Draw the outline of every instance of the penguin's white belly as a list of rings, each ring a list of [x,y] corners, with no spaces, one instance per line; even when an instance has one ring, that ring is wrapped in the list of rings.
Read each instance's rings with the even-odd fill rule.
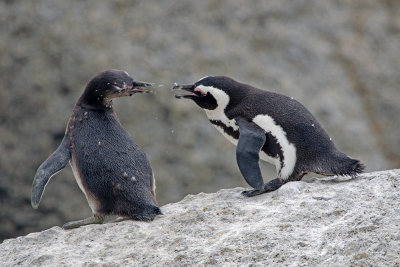
[[[253,122],[263,129],[264,131],[269,133],[274,136],[281,147],[284,160],[283,159],[284,164],[281,167],[281,161],[279,157],[274,158],[269,156],[264,152],[260,150],[260,159],[275,165],[277,172],[279,178],[286,179],[291,175],[295,166],[297,157],[296,156],[296,149],[294,145],[290,143],[286,136],[286,132],[282,128],[281,126],[276,124],[272,117],[265,115],[258,115],[253,118]],[[227,139],[236,146],[238,142],[238,140],[227,134],[222,127],[213,124],[216,129]],[[221,120],[221,116],[217,119],[224,123],[227,127],[231,127],[235,130],[238,130],[239,128],[236,124],[235,120],[230,120],[226,117]],[[212,120],[216,120],[217,118],[211,116],[207,116]]]
[[[281,148],[283,157],[283,166],[281,166],[280,160],[277,160],[276,165],[279,177],[283,179],[287,179],[292,173],[296,163],[297,158],[296,155],[296,148],[287,138],[286,133],[280,125],[276,124],[273,118],[267,115],[258,115],[253,118],[253,122],[263,129],[264,131],[268,132],[273,136],[274,136]]]

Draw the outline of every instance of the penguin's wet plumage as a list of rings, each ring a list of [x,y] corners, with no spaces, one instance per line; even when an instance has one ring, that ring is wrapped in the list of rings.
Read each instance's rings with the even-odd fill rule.
[[[75,227],[88,223],[96,223],[98,218],[103,218],[109,215],[116,215],[138,220],[152,220],[156,215],[161,214],[155,198],[153,172],[144,152],[133,140],[120,124],[117,117],[112,108],[112,99],[116,97],[131,95],[137,92],[144,92],[143,88],[151,84],[134,81],[126,72],[115,70],[109,70],[99,74],[90,81],[81,97],[76,104],[67,126],[64,138],[60,146],[39,168],[35,176],[32,191],[32,206],[37,208],[46,185],[51,177],[69,162],[72,168],[76,179],[79,186],[84,193],[92,210],[96,220],[84,220],[67,225]]]
[[[326,175],[347,175],[354,176],[365,168],[358,160],[352,159],[336,148],[335,144],[312,114],[300,103],[292,98],[279,94],[262,90],[236,81],[230,78],[222,76],[208,76],[191,85],[175,85],[173,89],[181,89],[189,93],[176,94],[176,98],[188,98],[204,109],[210,122],[229,140],[237,146],[236,154],[240,171],[246,180],[256,190],[244,191],[245,195],[251,196],[266,192],[275,190],[288,181],[300,180],[308,171]],[[278,178],[264,185],[258,165],[259,158],[274,164],[277,169]],[[243,131],[249,134],[242,135]],[[262,144],[256,140],[262,140]],[[244,142],[247,145],[239,145]]]
[[[111,110],[90,110],[77,105],[75,112],[77,114],[71,120],[68,126],[71,137],[71,151],[72,157],[71,164],[79,173],[85,177],[81,181],[87,196],[93,198],[93,202],[99,205],[96,209],[100,214],[114,214],[131,217],[137,214],[145,213],[156,205],[151,191],[152,185],[152,170],[145,154],[124,129],[123,129]]]

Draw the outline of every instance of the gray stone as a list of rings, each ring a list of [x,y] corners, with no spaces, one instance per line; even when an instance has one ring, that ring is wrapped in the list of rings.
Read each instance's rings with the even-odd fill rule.
[[[187,195],[182,201],[161,207],[164,215],[158,217],[152,222],[127,221],[97,225],[84,226],[77,229],[66,231],[57,227],[13,239],[5,240],[0,246],[0,258],[3,266],[180,266],[203,266],[207,265],[226,266],[394,266],[400,265],[400,208],[400,169],[363,174],[354,179],[343,179],[331,178],[304,183],[293,182],[281,187],[276,195],[266,193],[252,198],[246,198],[239,193],[245,188],[224,189],[212,194]],[[288,192],[288,188],[299,188],[295,194],[279,193]],[[330,195],[329,200],[316,198],[316,195],[323,196]]]

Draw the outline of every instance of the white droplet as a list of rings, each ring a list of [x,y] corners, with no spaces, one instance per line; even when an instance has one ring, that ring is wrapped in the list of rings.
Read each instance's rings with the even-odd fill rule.
[[[313,124],[310,126],[314,127],[316,125]]]
[[[135,182],[138,180],[133,176],[132,175],[131,179],[134,183]]]
[[[123,174],[124,179],[125,178],[129,177],[128,176],[128,175],[125,171]]]
[[[101,142],[99,140],[98,143],[99,147],[101,144]]]
[[[291,100],[295,99],[292,97],[291,97],[290,96]]]
[[[332,138],[329,138],[330,141],[332,141]]]

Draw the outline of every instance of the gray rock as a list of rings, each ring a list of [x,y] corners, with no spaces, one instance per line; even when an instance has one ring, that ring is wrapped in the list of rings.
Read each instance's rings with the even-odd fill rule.
[[[400,265],[400,190],[400,169],[363,174],[354,179],[339,179],[335,177],[306,183],[289,183],[278,190],[276,194],[265,194],[251,198],[245,198],[240,193],[244,188],[224,189],[212,194],[189,195],[179,202],[162,206],[164,215],[157,217],[152,223],[129,221],[87,226],[69,231],[65,231],[58,227],[14,239],[5,240],[0,246],[0,257],[3,266],[190,266],[198,265],[235,266],[394,266]],[[282,193],[292,191],[293,194]]]

